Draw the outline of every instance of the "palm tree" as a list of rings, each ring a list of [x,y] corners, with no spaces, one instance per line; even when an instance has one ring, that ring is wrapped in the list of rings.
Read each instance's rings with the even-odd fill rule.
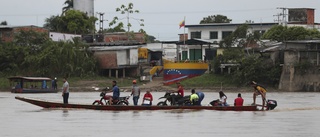
[[[73,0],[67,0],[64,2],[64,6],[65,4],[66,6],[62,8],[62,15],[66,14],[64,13],[67,12],[69,10],[73,9],[74,4],[73,6]]]

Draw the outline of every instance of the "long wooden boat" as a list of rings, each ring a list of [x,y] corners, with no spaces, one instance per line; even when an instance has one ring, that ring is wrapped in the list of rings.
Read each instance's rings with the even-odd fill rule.
[[[51,78],[43,77],[28,77],[18,76],[14,76],[8,78],[10,82],[11,90],[12,93],[57,93],[58,91],[58,90],[48,86],[48,85],[52,85],[52,80]]]
[[[172,110],[179,109],[200,110],[210,110],[229,111],[258,111],[257,106],[230,106],[226,107],[216,106],[215,107],[211,106],[119,106],[101,105],[81,104],[65,104],[58,102],[51,102],[43,100],[29,98],[16,96],[15,99],[30,103],[34,105],[39,106],[45,108],[71,108],[82,109],[103,110],[119,111],[132,110]]]

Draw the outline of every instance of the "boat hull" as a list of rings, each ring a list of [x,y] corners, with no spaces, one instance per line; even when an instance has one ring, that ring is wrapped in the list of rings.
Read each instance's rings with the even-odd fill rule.
[[[10,92],[15,93],[57,93],[58,91],[59,90],[49,89],[14,89]]]
[[[82,109],[103,110],[119,111],[134,110],[172,110],[179,109],[200,110],[210,110],[229,111],[258,111],[257,106],[230,106],[226,107],[218,106],[212,107],[214,106],[119,106],[99,105],[79,104],[65,104],[56,102],[52,102],[41,100],[15,96],[15,98],[22,101],[27,102],[40,107],[47,108],[67,108]]]

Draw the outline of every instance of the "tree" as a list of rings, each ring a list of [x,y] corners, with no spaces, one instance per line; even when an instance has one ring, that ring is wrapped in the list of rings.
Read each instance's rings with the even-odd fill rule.
[[[66,12],[64,16],[51,16],[51,17],[46,19],[46,23],[44,24],[44,28],[46,28],[50,30],[51,31],[55,31],[64,33],[79,34],[84,34],[93,33],[91,32],[95,31],[95,21],[98,19],[94,17],[88,17],[85,13],[78,11],[74,10],[70,10]]]
[[[93,53],[87,50],[89,45],[83,43],[80,39],[75,38],[72,43],[71,41],[65,42],[55,42],[47,38],[49,36],[42,36],[42,33],[32,32],[26,31],[28,32],[20,32],[16,34],[18,39],[17,41],[11,43],[7,43],[1,44],[2,48],[0,51],[0,74],[13,75],[40,76],[81,76],[93,75],[97,74],[97,62],[93,55]],[[33,48],[36,47],[36,50]]]
[[[138,19],[131,17],[130,18],[130,14],[137,13],[139,13],[139,10],[134,10],[133,7],[133,3],[129,3],[128,6],[122,5],[118,8],[116,8],[116,12],[120,12],[122,14],[126,14],[127,24],[126,23],[127,28],[127,32],[130,32],[130,27],[132,27],[132,24],[130,23],[130,19],[133,19],[139,22],[140,26],[145,26],[143,25],[145,24],[141,23],[145,21],[142,19]],[[114,17],[112,21],[109,24],[109,26],[113,26],[113,25],[117,24],[118,20],[121,20],[117,17]],[[115,26],[117,27],[117,26],[119,27],[120,25]],[[119,30],[118,28],[117,30]]]
[[[239,26],[238,25],[237,29],[228,36],[221,41],[220,40],[220,44],[219,42],[220,47],[231,47],[237,45],[237,47],[247,47],[251,45],[252,44],[256,44],[260,39],[260,34],[256,32],[254,33],[250,33],[248,32],[249,26],[248,24],[244,24]]]
[[[218,14],[216,15],[211,15],[207,17],[204,17],[203,20],[200,21],[200,24],[217,23],[229,23],[233,20],[226,17],[228,16],[226,16]]]
[[[62,8],[62,15],[64,15],[67,11],[72,10],[74,5],[72,4],[74,4],[73,1],[74,0],[67,0],[64,2],[64,6],[65,4],[66,6]]]
[[[302,40],[316,38],[320,38],[320,33],[318,30],[314,29],[307,29],[303,27],[296,26],[292,27],[290,27],[279,25],[275,25],[265,33],[262,37],[264,39],[268,39],[276,41],[283,42],[289,40]]]
[[[1,25],[8,25],[7,22],[8,21],[2,21],[0,24]]]

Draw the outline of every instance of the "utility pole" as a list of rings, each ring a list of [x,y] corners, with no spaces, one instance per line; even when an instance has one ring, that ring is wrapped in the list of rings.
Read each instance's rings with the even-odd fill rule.
[[[101,34],[103,31],[103,25],[104,19],[103,18],[105,13],[99,12],[96,13],[99,14],[99,30]]]
[[[280,25],[280,21],[282,21],[280,19],[281,13],[276,14],[278,15],[272,15],[277,17],[277,19],[273,21],[278,22],[278,25]]]
[[[283,7],[279,7],[276,9],[281,9],[282,11],[282,13],[280,15],[283,17],[282,22],[285,27],[287,24],[286,18],[287,12],[286,14],[287,8]]]

